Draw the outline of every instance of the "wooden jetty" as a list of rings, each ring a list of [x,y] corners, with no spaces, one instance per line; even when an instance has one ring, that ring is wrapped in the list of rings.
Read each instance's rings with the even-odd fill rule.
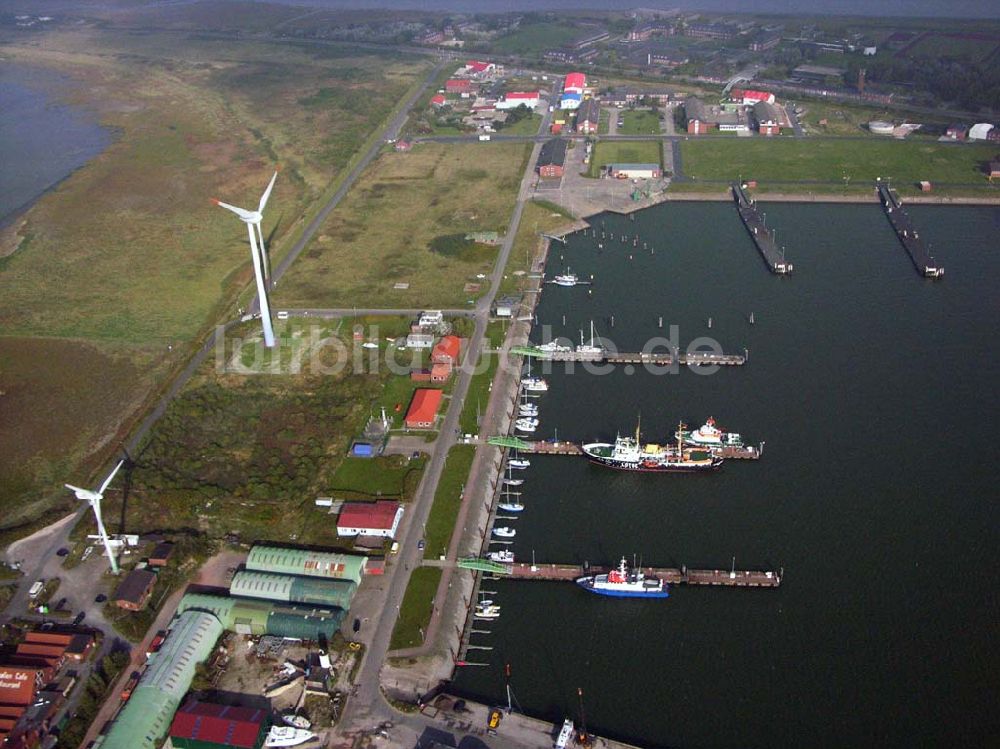
[[[776,588],[780,586],[783,576],[783,570],[690,569],[684,566],[680,568],[663,568],[645,567],[641,568],[646,575],[658,577],[671,585],[699,585],[733,587]],[[510,566],[510,579],[528,580],[571,581],[586,575],[601,574],[610,571],[608,567],[559,564],[540,564],[516,563]]]
[[[785,262],[784,247],[779,247],[775,239],[775,231],[766,227],[763,215],[758,209],[755,202],[749,198],[741,185],[733,182],[731,186],[735,203],[742,221],[765,262],[771,271],[776,274],[788,274],[792,272],[793,264]]]
[[[562,351],[544,351],[532,346],[515,346],[510,349],[512,354],[535,358],[542,361],[565,362],[585,362],[615,364],[642,364],[662,366],[670,366],[675,364],[691,366],[742,366],[748,361],[748,352],[744,351],[743,355],[706,352],[683,352],[677,349],[671,352],[658,353],[646,352],[620,352],[605,350],[594,352]]]
[[[944,268],[938,264],[930,254],[903,207],[900,198],[894,189],[880,180],[877,189],[882,206],[901,243],[905,248],[918,272],[926,278],[939,278],[944,276]]]

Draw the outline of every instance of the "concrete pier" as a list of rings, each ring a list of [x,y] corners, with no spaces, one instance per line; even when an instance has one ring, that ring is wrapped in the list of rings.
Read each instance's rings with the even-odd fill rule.
[[[901,243],[906,250],[918,272],[926,278],[939,278],[944,276],[944,268],[938,264],[930,254],[923,241],[903,207],[898,195],[888,184],[879,182],[877,188],[881,204]]]
[[[732,183],[731,187],[735,203],[741,219],[765,262],[771,271],[776,274],[789,274],[793,269],[792,264],[785,261],[784,249],[777,244],[774,231],[766,227],[763,215],[756,207],[756,203],[749,198],[741,185],[737,183]]]

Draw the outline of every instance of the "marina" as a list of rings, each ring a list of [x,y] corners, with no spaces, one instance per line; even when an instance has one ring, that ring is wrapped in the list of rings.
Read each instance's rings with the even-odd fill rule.
[[[730,354],[696,351],[684,352],[676,349],[672,352],[659,353],[645,352],[617,352],[603,349],[590,351],[573,350],[569,351],[561,351],[545,350],[535,346],[513,346],[510,353],[537,359],[541,361],[564,362],[586,362],[616,364],[633,364],[663,366],[683,365],[688,366],[741,366],[747,363],[749,356],[746,350],[743,354]]]
[[[640,567],[641,571],[648,577],[656,577],[671,585],[699,585],[733,587],[778,588],[782,583],[783,570],[692,569],[683,566],[678,568]],[[529,563],[516,563],[511,565],[509,577],[515,580],[574,581],[584,575],[606,574],[614,568],[603,566],[560,564],[547,564],[533,565]]]
[[[781,275],[791,273],[794,265],[785,261],[784,247],[777,244],[775,232],[766,226],[766,216],[759,210],[755,201],[751,200],[745,191],[743,185],[734,182],[731,186],[735,203],[740,217],[750,236],[768,267],[773,273]]]
[[[930,254],[923,239],[916,230],[899,197],[895,190],[886,182],[879,180],[877,190],[883,209],[901,243],[906,250],[917,271],[923,276],[929,278],[940,278],[944,276],[944,269]]]

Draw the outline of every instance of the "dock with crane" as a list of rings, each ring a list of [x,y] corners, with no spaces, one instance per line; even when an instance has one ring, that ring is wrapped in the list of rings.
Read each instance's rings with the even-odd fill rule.
[[[910,218],[902,206],[902,202],[894,189],[887,183],[879,180],[877,188],[881,204],[897,236],[907,252],[918,272],[926,278],[940,278],[944,276],[944,270],[930,254],[923,240],[914,227]]]
[[[783,275],[791,273],[793,269],[793,265],[785,260],[784,249],[777,244],[774,230],[767,228],[765,215],[757,208],[756,202],[750,199],[741,184],[733,182],[731,186],[735,203],[742,221],[766,264],[772,273]]]

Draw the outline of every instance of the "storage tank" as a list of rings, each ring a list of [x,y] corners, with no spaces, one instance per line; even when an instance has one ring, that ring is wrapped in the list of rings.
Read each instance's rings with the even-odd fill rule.
[[[359,585],[363,573],[367,557],[361,556],[285,548],[265,545],[255,545],[251,550],[246,563],[247,570],[350,580]]]
[[[892,135],[894,131],[895,127],[892,122],[880,121],[870,121],[868,124],[869,131],[874,134],[881,135]]]
[[[341,579],[328,579],[243,570],[236,573],[231,583],[230,592],[231,596],[237,596],[287,602],[312,604],[325,607],[348,609],[358,586],[352,581]]]

